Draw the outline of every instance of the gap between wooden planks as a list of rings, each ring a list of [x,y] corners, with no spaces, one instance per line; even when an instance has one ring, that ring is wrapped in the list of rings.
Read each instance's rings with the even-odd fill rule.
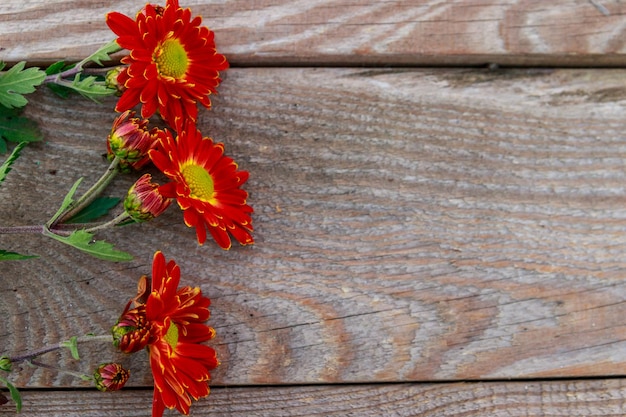
[[[442,1],[405,0],[377,1],[325,0],[291,0],[231,1],[183,0],[181,5],[204,17],[205,23],[215,31],[218,49],[236,66],[335,65],[405,65],[482,65],[489,64],[535,66],[626,66],[626,47],[623,26],[626,3],[611,0],[551,1],[549,5],[541,0],[506,2],[496,0]],[[53,0],[4,0],[0,6],[0,59],[7,61],[51,62],[60,59],[78,61],[112,39],[112,34],[105,24],[104,15],[113,10],[132,16],[145,4],[145,0],[116,1],[110,0],[100,2]]]
[[[622,417],[626,411],[626,381],[622,379],[595,380],[502,382],[435,384],[394,384],[273,387],[237,387],[213,388],[210,396],[193,405],[190,413],[194,416],[229,417],[283,417],[342,416],[375,417],[385,416],[406,417],[414,416],[427,417],[459,416],[470,417],[551,416]],[[24,414],[33,417],[61,416],[70,417],[145,416],[151,407],[152,390],[125,390],[107,395],[96,391],[23,391]],[[14,410],[6,406],[0,408],[0,416],[14,415]]]
[[[2,265],[0,291],[11,296],[0,298],[3,345],[17,352],[89,332],[107,332],[158,248],[181,264],[184,284],[198,285],[213,299],[211,324],[218,330],[215,345],[223,364],[213,375],[215,384],[290,384],[512,378],[541,378],[621,375],[626,362],[625,287],[626,221],[623,123],[626,119],[624,70],[522,70],[298,69],[254,68],[229,70],[211,111],[201,113],[199,128],[226,144],[226,152],[252,173],[247,189],[254,207],[257,245],[224,252],[209,244],[199,248],[175,207],[153,223],[127,228],[103,236],[136,255],[136,262],[113,264],[88,258],[55,243],[1,236],[4,249],[42,255],[37,261]],[[64,102],[45,91],[34,96],[26,113],[39,121],[47,140],[27,147],[0,189],[0,215],[6,225],[42,222],[52,215],[65,192],[78,177],[86,174],[85,187],[104,169],[104,139],[111,126],[113,99],[100,106],[78,98]],[[27,368],[16,383],[30,387],[75,386],[73,379]],[[131,382],[142,387],[152,383],[145,360]],[[97,362],[111,352],[105,348],[84,353],[85,363]],[[113,186],[124,193],[135,177],[121,176]],[[51,358],[71,368],[77,365],[66,355]]]

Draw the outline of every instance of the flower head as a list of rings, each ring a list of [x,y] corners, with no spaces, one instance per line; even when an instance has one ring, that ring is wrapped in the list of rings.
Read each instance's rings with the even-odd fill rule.
[[[130,371],[123,368],[120,364],[114,363],[107,363],[99,366],[94,372],[94,380],[97,389],[101,391],[115,391],[121,389],[127,381],[130,375]]]
[[[122,170],[126,170],[130,167],[135,169],[139,169],[149,162],[148,151],[155,146],[156,142],[158,129],[155,128],[150,131],[147,130],[148,120],[134,117],[135,113],[129,110],[123,113],[116,118],[113,124],[111,132],[107,139],[107,156],[110,161],[115,157],[119,157]]]
[[[216,52],[213,32],[201,24],[202,17],[192,17],[190,9],[184,9],[180,7],[177,0],[167,0],[165,7],[148,4],[136,15],[135,20],[117,12],[112,12],[107,15],[106,22],[110,29],[118,36],[117,43],[123,48],[129,50],[130,54],[122,59],[122,63],[129,65],[119,75],[118,80],[126,89],[117,104],[116,110],[121,111],[130,109],[141,102],[142,106],[141,113],[143,117],[148,118],[158,110],[167,123],[178,130],[187,118],[195,121],[197,116],[197,102],[209,109],[211,103],[208,95],[216,92],[216,87],[220,84],[219,72],[228,68],[228,63],[224,56]]]
[[[151,336],[150,325],[146,318],[146,312],[145,305],[140,305],[130,310],[130,301],[121,316],[111,330],[112,332],[114,345],[120,349],[123,353],[133,353],[142,349],[148,345]]]
[[[153,417],[160,417],[165,408],[176,408],[180,413],[188,414],[192,398],[196,400],[209,394],[210,371],[218,365],[215,351],[202,343],[213,338],[215,334],[214,330],[205,324],[209,317],[210,300],[203,296],[200,289],[186,286],[179,289],[180,269],[174,261],[167,262],[161,251],[154,254],[152,277],[152,290],[146,302],[146,318],[151,324],[152,337],[149,346],[150,362],[154,380]]]
[[[163,196],[159,190],[159,185],[152,182],[150,174],[144,174],[130,188],[124,201],[124,208],[131,218],[137,222],[149,221],[163,213],[169,206],[172,200]]]
[[[250,214],[254,211],[246,202],[248,193],[240,187],[247,181],[249,174],[245,171],[239,171],[236,163],[230,158],[224,155],[224,146],[220,143],[214,143],[212,139],[202,136],[193,123],[187,123],[175,141],[170,132],[160,132],[158,149],[150,150],[149,155],[155,166],[171,179],[170,183],[161,186],[161,193],[167,197],[176,198],[179,206],[184,211],[184,220],[188,227],[195,227],[198,243],[203,244],[206,240],[206,229],[210,232],[218,245],[225,249],[229,249],[231,245],[230,234],[243,245],[253,243],[253,239],[250,233],[253,229]]]

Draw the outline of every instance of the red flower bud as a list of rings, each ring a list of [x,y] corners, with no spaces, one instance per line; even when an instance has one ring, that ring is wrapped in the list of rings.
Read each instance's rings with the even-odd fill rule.
[[[115,391],[121,389],[127,381],[130,375],[130,371],[123,368],[120,364],[114,363],[107,363],[99,366],[94,372],[94,376],[95,384],[97,389],[104,392],[109,391]]]
[[[144,174],[130,188],[124,201],[124,208],[130,217],[137,222],[149,221],[163,213],[169,206],[172,200],[163,196],[160,192],[158,184],[151,182],[151,174]]]

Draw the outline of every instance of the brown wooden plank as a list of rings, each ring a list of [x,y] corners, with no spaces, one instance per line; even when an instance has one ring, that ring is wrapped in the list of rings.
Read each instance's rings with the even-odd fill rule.
[[[184,0],[181,4],[204,16],[207,24],[215,30],[218,47],[226,54],[234,65],[282,65],[289,64],[312,65],[378,64],[387,65],[471,65],[491,63],[514,65],[626,65],[623,16],[626,12],[626,4],[618,1],[602,0],[572,2],[564,0],[552,1],[548,7],[543,0],[507,2],[497,0],[443,1],[404,0],[387,1],[303,0],[294,1],[278,0],[212,2],[205,0]],[[67,1],[55,0],[5,0],[0,6],[0,57],[9,61],[48,61],[60,59],[80,60],[113,37],[104,23],[104,15],[113,9],[132,16],[145,4],[144,0],[95,2],[80,0]]]
[[[626,411],[626,383],[623,379],[613,380],[505,382],[437,384],[407,384],[285,387],[243,387],[213,388],[211,395],[192,406],[190,415],[197,416],[259,417],[306,416],[342,416],[377,417],[382,415],[403,417],[414,416],[426,417],[431,416],[498,417],[521,416],[585,416],[622,417]],[[119,392],[103,394],[96,391],[69,391],[59,392],[45,390],[24,392],[24,414],[31,417],[46,416],[82,417],[99,416],[145,416],[151,410],[152,390],[124,390]],[[7,405],[0,407],[0,415],[14,415],[14,409]]]
[[[211,111],[201,113],[200,129],[226,143],[226,149],[252,176],[247,187],[254,210],[256,245],[224,252],[211,242],[200,248],[175,207],[151,224],[129,227],[102,235],[137,256],[133,263],[116,264],[95,260],[41,237],[0,236],[2,249],[42,255],[37,261],[3,263],[0,278],[0,337],[10,354],[85,333],[107,331],[134,290],[137,278],[148,271],[153,251],[159,249],[182,265],[184,283],[200,285],[214,301],[211,324],[218,330],[215,344],[223,364],[213,379],[219,384],[358,382],[621,375],[626,359],[624,255],[626,248],[624,103],[623,70],[497,71],[468,70],[268,69],[229,70]],[[64,102],[45,91],[33,96],[26,113],[40,122],[47,141],[27,147],[0,189],[0,217],[5,225],[43,223],[53,214],[71,184],[84,174],[84,190],[104,169],[104,140],[113,118],[111,99],[101,106],[78,99]],[[31,386],[76,385],[70,378],[25,368],[17,383]],[[122,194],[136,177],[130,175],[116,179],[111,194]],[[105,347],[84,355],[87,363],[99,362],[110,353]],[[149,384],[151,375],[137,370],[134,384]],[[64,354],[59,362],[75,370],[80,367]],[[134,360],[145,367],[145,357]]]

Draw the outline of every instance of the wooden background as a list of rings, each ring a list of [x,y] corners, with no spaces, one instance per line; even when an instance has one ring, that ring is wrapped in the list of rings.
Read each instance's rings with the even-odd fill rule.
[[[176,206],[153,222],[99,235],[136,255],[134,262],[117,264],[95,260],[38,235],[1,235],[0,249],[41,255],[36,261],[3,262],[0,268],[0,354],[15,354],[89,332],[106,333],[132,294],[139,276],[149,272],[153,252],[159,249],[182,266],[183,284],[198,285],[213,300],[211,324],[218,332],[213,344],[223,364],[214,373],[212,395],[191,407],[195,416],[621,416],[626,414],[626,261],[626,139],[625,3],[617,1],[459,1],[183,1],[215,31],[218,48],[232,61],[210,111],[201,112],[199,126],[205,134],[225,143],[227,152],[252,176],[246,186],[253,207],[256,245],[223,251],[211,242],[199,247]],[[27,147],[0,189],[0,216],[3,225],[42,224],[53,214],[73,181],[84,176],[82,191],[107,167],[101,156],[113,117],[114,98],[98,105],[79,98],[64,101],[44,89],[31,96],[26,115],[39,121],[46,140]],[[59,59],[78,60],[114,37],[103,22],[110,9],[133,15],[143,1],[81,1],[7,0],[0,5],[0,59],[46,64]],[[152,380],[145,356],[124,358],[134,369],[128,390],[106,396],[67,376],[26,367],[11,378],[23,391],[25,416],[149,416]],[[44,356],[44,361],[80,371],[116,354],[108,345],[81,348],[83,361],[73,361],[66,352]],[[108,194],[122,196],[137,177],[129,174],[115,179]],[[3,405],[0,415],[12,415],[15,409]]]

